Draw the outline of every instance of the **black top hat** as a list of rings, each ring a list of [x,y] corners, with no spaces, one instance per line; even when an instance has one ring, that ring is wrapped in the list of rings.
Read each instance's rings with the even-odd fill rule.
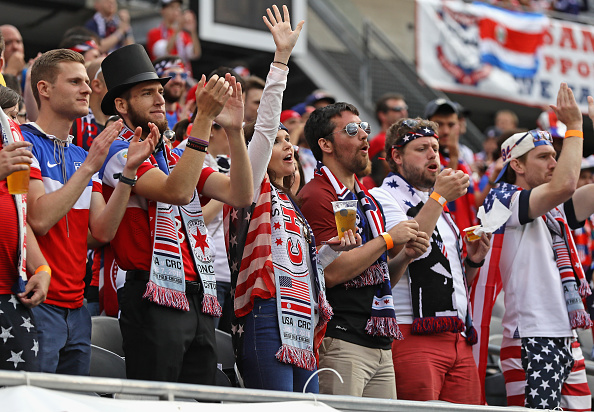
[[[104,97],[101,104],[101,109],[104,114],[109,115],[117,114],[115,109],[114,102],[115,98],[120,97],[122,93],[139,83],[154,80],[160,81],[163,86],[170,80],[170,77],[159,78],[143,46],[139,44],[132,44],[123,47],[115,51],[105,58],[101,65],[103,74],[108,91]]]

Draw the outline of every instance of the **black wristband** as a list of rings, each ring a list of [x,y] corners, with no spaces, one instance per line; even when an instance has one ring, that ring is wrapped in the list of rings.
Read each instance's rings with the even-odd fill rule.
[[[466,257],[465,261],[467,265],[471,268],[480,268],[484,265],[485,261],[485,259],[484,258],[481,262],[475,263],[477,262],[474,262],[467,257]]]
[[[117,173],[113,175],[113,178],[118,180],[123,183],[128,185],[133,186],[136,184],[137,180],[136,176],[133,180],[122,175],[122,173]]]
[[[186,147],[191,149],[206,153],[207,152],[207,148],[208,146],[200,144],[188,139],[186,145]]]
[[[287,67],[288,67],[288,63],[286,63],[279,61],[273,61],[273,65],[275,63],[283,65]]]

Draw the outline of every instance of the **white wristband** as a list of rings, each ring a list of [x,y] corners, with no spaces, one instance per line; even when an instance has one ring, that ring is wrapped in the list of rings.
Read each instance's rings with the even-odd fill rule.
[[[318,257],[321,267],[324,268],[331,264],[342,252],[333,250],[329,245],[323,245],[318,251]]]

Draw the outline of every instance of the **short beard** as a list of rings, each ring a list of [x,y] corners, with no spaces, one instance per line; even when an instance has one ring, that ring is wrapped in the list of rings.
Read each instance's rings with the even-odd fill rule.
[[[130,120],[133,129],[140,126],[142,128],[143,136],[148,135],[151,131],[148,124],[150,121],[144,116],[136,111],[134,107],[130,104],[128,104],[128,113]],[[166,117],[164,120],[152,122],[157,126],[160,133],[161,134],[168,129],[168,123]]]
[[[407,182],[411,184],[414,187],[422,191],[426,191],[431,189],[435,185],[436,177],[438,176],[429,177],[425,176],[422,170],[420,170],[414,167],[407,167],[407,164],[403,163],[400,172]]]

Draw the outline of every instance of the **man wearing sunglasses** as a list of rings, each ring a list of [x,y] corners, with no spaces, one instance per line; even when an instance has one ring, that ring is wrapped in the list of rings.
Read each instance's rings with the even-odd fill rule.
[[[557,162],[549,132],[533,130],[514,134],[502,143],[501,149],[504,167],[498,178],[500,185],[491,191],[485,202],[485,209],[489,212],[497,200],[512,212],[507,222],[494,233],[493,249],[487,256],[487,263],[473,284],[473,307],[482,309],[474,317],[489,323],[492,305],[501,287],[505,294],[505,313],[502,321],[503,331],[501,362],[506,382],[507,400],[508,405],[545,409],[590,410],[591,400],[586,378],[583,355],[576,339],[575,328],[591,328],[592,323],[581,301],[590,293],[569,228],[578,228],[594,211],[594,185],[590,184],[576,189],[580,171],[583,146],[582,115],[571,90],[562,82],[557,98],[557,104],[551,106],[560,121],[567,125],[562,151]],[[484,371],[486,360],[482,346],[478,372]],[[590,118],[594,117],[594,99],[588,97]]]
[[[403,252],[387,264],[387,252],[397,245],[413,255],[418,250],[422,255],[428,246],[427,235],[418,231],[418,224],[413,220],[402,222],[386,232],[381,207],[356,178],[356,174],[366,169],[369,159],[367,138],[370,131],[369,124],[360,120],[358,111],[353,105],[340,102],[316,109],[310,116],[304,128],[305,137],[318,163],[314,177],[301,191],[302,211],[313,229],[317,246],[335,236],[337,232],[332,202],[339,200],[357,200],[356,228],[363,240],[363,246],[341,254],[325,270],[327,297],[333,309],[334,314],[328,325],[320,350],[320,368],[329,367],[335,369],[342,377],[344,384],[332,373],[320,374],[320,393],[385,398],[396,398],[393,363],[390,349],[392,340],[401,338],[394,312],[390,284],[390,276],[408,263]]]
[[[184,117],[184,108],[181,106],[180,101],[186,90],[188,74],[182,61],[179,57],[173,56],[167,56],[154,60],[153,64],[158,75],[162,78],[171,77],[170,81],[165,84],[163,96],[165,100],[166,115],[169,129],[173,129],[176,123]]]
[[[392,350],[398,399],[426,401],[439,400],[456,403],[480,404],[479,378],[471,349],[477,338],[470,317],[465,277],[472,280],[489,248],[490,242],[487,235],[467,244],[468,255],[463,259],[462,237],[445,204],[464,195],[469,185],[469,175],[447,168],[440,172],[439,143],[436,132],[437,123],[419,119],[402,119],[388,129],[385,148],[391,171],[380,187],[371,190],[372,195],[380,202],[386,217],[386,227],[391,228],[400,222],[415,219],[419,224],[419,230],[431,234],[431,246],[427,253],[417,257],[409,264],[406,273],[392,288],[396,314],[404,340],[394,340]]]

